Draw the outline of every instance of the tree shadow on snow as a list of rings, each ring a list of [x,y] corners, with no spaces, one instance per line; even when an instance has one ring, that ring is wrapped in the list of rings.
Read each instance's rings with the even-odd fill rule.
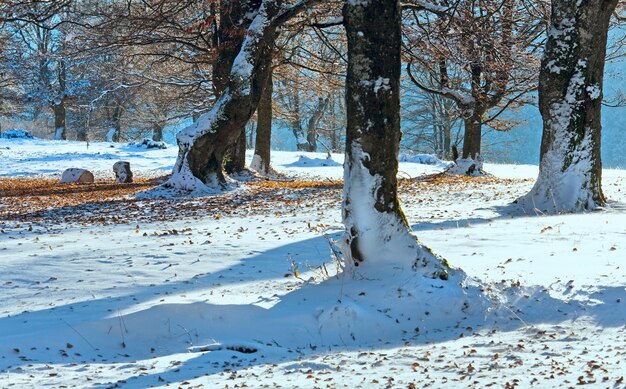
[[[0,360],[1,369],[15,371],[16,367],[37,363],[55,364],[82,363],[132,363],[157,357],[169,357],[181,360],[156,373],[140,370],[123,378],[124,387],[139,388],[186,380],[250,366],[262,366],[291,361],[296,363],[301,356],[368,349],[383,349],[443,342],[479,331],[511,331],[526,325],[552,324],[587,316],[603,327],[626,326],[626,314],[618,301],[626,301],[626,287],[597,286],[590,291],[574,288],[565,289],[560,295],[542,286],[504,288],[491,293],[497,298],[489,298],[481,284],[469,281],[460,285],[460,277],[445,281],[422,278],[406,271],[378,279],[358,279],[342,276],[311,282],[281,280],[287,293],[281,296],[260,294],[253,303],[222,305],[205,301],[168,303],[159,301],[163,296],[208,292],[219,282],[221,287],[248,281],[259,283],[274,277],[284,269],[284,262],[275,260],[291,253],[305,253],[320,262],[328,242],[320,237],[275,248],[242,260],[240,264],[211,274],[205,274],[185,280],[152,286],[131,287],[123,296],[83,301],[0,319],[0,336],[3,349]],[[95,386],[112,386],[117,382],[94,382]]]
[[[419,236],[419,231],[442,230],[465,228],[492,223],[498,221],[525,218],[547,217],[554,216],[575,216],[580,214],[574,213],[568,213],[556,214],[542,213],[538,210],[532,213],[525,209],[520,205],[516,203],[510,203],[505,205],[474,209],[474,211],[490,211],[495,213],[496,215],[492,217],[474,217],[451,220],[435,221],[422,221],[412,225],[413,232]],[[626,212],[626,203],[615,201],[609,201],[607,205],[604,209],[589,211],[589,213],[607,212]]]

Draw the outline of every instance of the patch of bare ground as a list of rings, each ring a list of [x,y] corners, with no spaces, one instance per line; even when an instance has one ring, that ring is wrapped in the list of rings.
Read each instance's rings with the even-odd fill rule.
[[[54,224],[72,222],[84,224],[113,224],[136,223],[148,221],[164,221],[173,219],[211,217],[219,218],[223,215],[254,215],[294,213],[299,207],[340,206],[343,182],[339,180],[308,181],[290,180],[260,180],[248,182],[237,190],[210,196],[190,198],[137,198],[137,193],[158,187],[167,177],[151,178],[138,179],[133,184],[118,184],[111,181],[98,181],[93,184],[61,184],[55,179],[44,179],[18,178],[0,179],[0,220],[5,221]],[[490,177],[468,177],[437,174],[400,180],[400,191],[402,196],[424,196],[440,191],[451,192],[483,189],[487,186],[511,186],[527,180],[513,180]]]

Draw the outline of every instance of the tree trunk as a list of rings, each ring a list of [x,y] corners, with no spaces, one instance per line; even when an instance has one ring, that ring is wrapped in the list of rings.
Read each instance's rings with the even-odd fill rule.
[[[346,153],[344,170],[343,221],[347,231],[342,246],[348,265],[361,266],[360,271],[367,273],[367,269],[378,276],[380,271],[402,268],[407,269],[420,269],[429,276],[447,278],[447,272],[443,261],[424,248],[410,232],[410,228],[400,207],[397,190],[397,159],[400,137],[400,55],[401,35],[400,30],[401,12],[398,0],[382,1],[353,1],[344,3],[343,13],[348,43],[348,65],[346,83],[347,129],[346,136]]]
[[[602,167],[600,150],[601,138],[601,111],[603,78],[609,22],[618,0],[588,0],[581,3],[563,0],[552,0],[551,27],[540,72],[539,89],[539,106],[543,121],[543,132],[540,157],[539,176],[532,190],[519,201],[526,207],[549,212],[576,211],[598,208],[606,203],[601,186]]]
[[[113,112],[112,117],[113,131],[110,138],[110,142],[119,142],[121,135],[121,118],[122,110],[120,105],[116,102]]]
[[[67,140],[66,129],[66,111],[64,103],[62,99],[61,101],[54,105],[53,108],[55,128],[54,140]]]
[[[245,168],[246,139],[246,121],[240,130],[240,135],[231,146],[227,152],[225,160],[224,168],[227,174],[241,173]]]
[[[66,67],[64,61],[60,59],[58,66],[59,66],[58,73],[58,80],[59,88],[57,97],[53,103],[53,108],[55,127],[55,131],[54,140],[67,140],[66,127],[66,110],[65,106],[66,92]]]
[[[289,92],[292,93],[291,100],[291,112],[292,116],[290,120],[290,125],[295,138],[296,138],[296,146],[298,151],[310,151],[306,133],[302,126],[302,122],[300,114],[300,101],[299,90],[294,89]]]
[[[462,158],[475,160],[477,156],[481,153],[481,135],[482,126],[481,119],[481,114],[474,109],[474,113],[469,117],[464,119],[464,123],[465,127],[462,154]]]
[[[329,97],[323,98],[319,96],[317,105],[312,115],[309,119],[307,126],[307,135],[306,139],[308,146],[308,152],[317,152],[317,139],[318,133],[317,131],[319,123],[321,120],[325,111],[329,101]]]
[[[261,174],[268,174],[271,170],[270,159],[272,123],[272,106],[273,84],[273,79],[270,71],[268,79],[260,100],[257,111],[257,122],[255,146],[255,150],[251,168]]]
[[[81,126],[77,130],[76,136],[76,140],[79,141],[87,142],[88,140],[88,133],[86,128]]]
[[[443,148],[444,146],[444,158],[450,158],[451,156],[451,129],[450,124],[446,117],[446,121],[443,126],[443,133],[444,140],[443,138],[444,143]]]
[[[275,18],[279,11],[279,5],[273,1],[263,1],[250,24],[241,48],[231,66],[225,88],[210,111],[203,115],[192,125],[181,131],[177,136],[179,154],[170,179],[165,185],[185,190],[206,190],[208,186],[214,189],[225,188],[226,182],[222,166],[224,156],[230,145],[236,141],[257,107],[264,84],[271,69],[271,52],[273,48],[277,24]],[[241,3],[235,2],[233,7]]]
[[[160,142],[163,141],[163,125],[159,123],[154,123],[152,126],[152,140],[156,142]]]

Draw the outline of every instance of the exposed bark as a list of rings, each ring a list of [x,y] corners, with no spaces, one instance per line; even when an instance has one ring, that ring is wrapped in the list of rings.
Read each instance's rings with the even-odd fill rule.
[[[317,150],[318,127],[320,122],[329,103],[330,97],[323,98],[319,97],[316,105],[307,123],[306,130],[302,125],[302,121],[300,117],[300,105],[298,92],[295,92],[292,100],[294,117],[290,124],[292,128],[292,131],[296,139],[297,147],[297,151],[316,152]]]
[[[67,140],[66,127],[66,111],[64,103],[62,99],[58,104],[53,105],[54,121],[55,127],[55,131],[54,140]]]
[[[346,152],[344,180],[343,217],[346,232],[343,250],[348,259],[348,263],[357,266],[371,263],[389,265],[372,267],[376,272],[395,267],[425,267],[424,273],[435,277],[448,278],[442,261],[420,245],[416,238],[411,234],[409,225],[400,207],[397,190],[397,159],[400,137],[400,51],[401,37],[400,30],[401,14],[399,1],[379,1],[346,2],[343,11],[348,43],[348,63],[346,85],[347,128],[346,137]]]
[[[481,152],[482,128],[482,124],[480,115],[476,111],[469,117],[464,119],[465,128],[463,142],[462,158],[467,159],[467,158],[476,159]]]
[[[54,138],[57,140],[67,140],[66,127],[66,110],[65,106],[66,94],[66,67],[64,61],[60,59],[58,66],[59,66],[58,73],[58,82],[59,86],[58,95],[56,99],[55,98],[52,105],[54,116],[55,130],[55,134]]]
[[[248,15],[259,10],[262,2],[258,0],[223,0],[220,5],[220,21],[216,36],[216,42],[219,46],[217,64],[213,71],[213,85],[216,96],[220,96],[227,88],[231,69],[235,60],[241,49],[245,36],[242,32],[247,29],[252,21]],[[245,129],[246,121],[239,130],[239,135],[228,148],[225,153],[224,166],[226,173],[230,174],[242,172],[245,168],[246,134]]]
[[[602,165],[601,160],[601,113],[602,91],[608,28],[611,15],[617,6],[617,0],[589,0],[581,2],[553,0],[551,22],[545,53],[540,72],[539,95],[539,106],[543,121],[543,132],[540,157],[539,176],[532,190],[519,201],[526,206],[550,212],[569,211],[578,211],[595,208],[604,205],[606,201],[601,188]]]
[[[316,152],[317,148],[318,126],[323,116],[329,101],[329,97],[328,96],[324,98],[319,97],[316,107],[307,124],[307,137],[308,151],[312,152]]]
[[[298,3],[300,6],[292,6],[287,9],[282,9],[283,1],[277,0],[246,2],[255,6],[254,11],[246,14],[254,18],[247,23],[248,29],[240,49],[229,71],[228,78],[225,87],[211,110],[202,116],[193,125],[178,133],[179,155],[171,177],[167,185],[187,190],[206,189],[207,186],[214,188],[225,187],[226,181],[222,167],[224,154],[241,134],[246,124],[256,109],[266,80],[271,69],[271,54],[278,25],[306,6],[309,2]],[[233,8],[245,2],[232,2]]]
[[[119,142],[121,135],[121,121],[122,109],[121,105],[116,101],[113,109],[111,118],[112,124],[112,128],[113,132],[111,138],[106,140],[113,142]]]
[[[84,141],[84,142],[88,141],[88,135],[86,127],[82,127],[77,128],[76,139],[78,141]]]
[[[220,17],[213,43],[218,47],[216,64],[213,68],[212,78],[215,95],[219,97],[225,91],[228,86],[231,69],[234,62],[241,49],[245,36],[244,32],[248,29],[252,21],[250,16],[259,10],[262,0],[221,0],[219,6],[219,11]]]
[[[271,71],[262,94],[257,110],[257,124],[256,131],[255,148],[253,160],[251,168],[262,174],[268,174],[271,170],[270,164],[272,121],[272,108],[273,80]]]
[[[152,140],[156,142],[159,142],[163,141],[163,125],[160,123],[154,123],[152,126]]]
[[[239,173],[245,170],[246,137],[246,124],[245,122],[240,131],[240,135],[231,146],[227,152],[225,158],[224,168],[227,174]]]

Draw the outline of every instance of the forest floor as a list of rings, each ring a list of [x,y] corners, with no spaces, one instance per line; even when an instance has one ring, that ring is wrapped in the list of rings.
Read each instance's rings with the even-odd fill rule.
[[[404,162],[400,163],[400,193],[404,210],[419,240],[457,268],[449,281],[432,280],[404,271],[382,272],[378,279],[361,279],[358,273],[339,272],[330,242],[341,238],[342,156],[275,152],[272,161],[280,180],[249,179],[223,194],[201,197],[159,198],[158,185],[174,164],[176,149],[152,150],[117,144],[12,140],[0,140],[0,313],[0,388],[85,387],[102,388],[187,387],[312,387],[571,387],[582,386],[626,388],[626,206],[621,202],[626,191],[626,170],[604,170],[604,189],[611,202],[606,209],[582,215],[526,214],[512,202],[531,188],[538,169],[534,166],[485,165],[491,176],[475,178],[442,176],[444,164],[432,165]],[[70,166],[93,170],[97,180],[93,185],[58,184],[61,171]],[[133,184],[115,185],[110,167],[118,160],[129,160],[137,178]]]

